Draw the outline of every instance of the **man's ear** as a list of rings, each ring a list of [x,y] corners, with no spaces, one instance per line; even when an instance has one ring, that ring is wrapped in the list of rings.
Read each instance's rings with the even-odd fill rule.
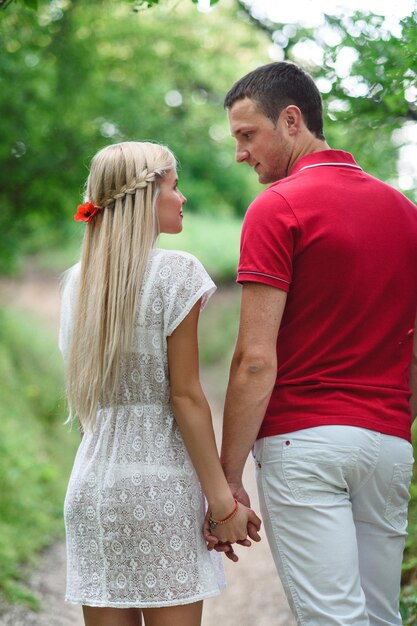
[[[303,121],[301,110],[295,105],[289,105],[283,109],[280,116],[285,126],[288,130],[288,135],[294,135],[299,131]]]

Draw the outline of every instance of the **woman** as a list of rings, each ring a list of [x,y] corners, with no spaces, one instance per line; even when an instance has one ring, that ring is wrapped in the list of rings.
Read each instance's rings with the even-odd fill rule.
[[[80,205],[74,219],[87,223],[80,263],[69,270],[63,294],[60,344],[66,363],[69,414],[78,418],[83,436],[72,471],[65,502],[68,565],[67,600],[82,604],[86,626],[139,626],[143,615],[146,626],[197,626],[201,623],[202,599],[218,594],[224,585],[220,555],[207,551],[201,531],[205,515],[204,493],[208,503],[212,533],[222,542],[251,544],[246,538],[248,522],[261,526],[254,512],[235,502],[219,463],[209,408],[199,381],[197,331],[199,312],[216,287],[197,259],[187,253],[154,248],[157,234],[181,232],[185,197],[179,192],[175,158],[166,147],[153,143],[125,142],[104,148],[94,157],[87,183],[85,205]]]

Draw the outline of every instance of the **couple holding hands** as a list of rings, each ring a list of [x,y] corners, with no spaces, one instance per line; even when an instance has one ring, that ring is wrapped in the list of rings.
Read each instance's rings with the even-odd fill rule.
[[[241,479],[246,459],[253,451],[264,531],[295,619],[300,626],[400,626],[399,599],[401,564],[406,534],[408,494],[413,462],[410,429],[416,410],[416,350],[414,332],[417,303],[417,209],[404,195],[364,172],[348,152],[330,149],[323,134],[322,98],[312,78],[294,63],[282,62],[262,66],[237,81],[224,100],[239,163],[247,163],[267,187],[249,207],[243,223],[237,280],[242,286],[240,322],[225,401],[222,446],[218,457],[209,407],[199,381],[197,329],[199,314],[216,287],[199,261],[188,253],[157,248],[158,234],[181,232],[185,199],[179,187],[175,158],[167,147],[148,142],[126,142],[105,147],[93,157],[83,206],[79,204],[75,219],[86,224],[80,263],[68,270],[62,296],[60,345],[66,364],[67,393],[70,416],[78,419],[82,435],[65,501],[68,567],[66,600],[83,605],[85,626],[200,626],[203,600],[219,593],[225,585],[221,553],[236,562],[235,543],[248,547],[260,539],[261,520],[252,509]]]

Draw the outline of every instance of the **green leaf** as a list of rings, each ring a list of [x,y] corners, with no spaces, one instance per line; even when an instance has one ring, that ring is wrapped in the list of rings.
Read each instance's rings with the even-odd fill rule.
[[[0,10],[2,9],[6,9],[7,7],[13,0],[0,0]]]
[[[133,6],[134,11],[140,11],[148,9],[159,4],[159,0],[129,0],[134,2],[134,8]]]

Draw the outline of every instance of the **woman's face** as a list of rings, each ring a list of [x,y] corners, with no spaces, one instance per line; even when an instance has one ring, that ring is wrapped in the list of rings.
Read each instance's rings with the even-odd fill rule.
[[[178,181],[176,169],[172,169],[167,172],[163,178],[160,185],[160,192],[157,199],[156,206],[156,211],[158,222],[159,233],[174,234],[181,232],[182,228],[182,221],[183,215],[182,208],[186,201],[186,199],[177,187]]]

